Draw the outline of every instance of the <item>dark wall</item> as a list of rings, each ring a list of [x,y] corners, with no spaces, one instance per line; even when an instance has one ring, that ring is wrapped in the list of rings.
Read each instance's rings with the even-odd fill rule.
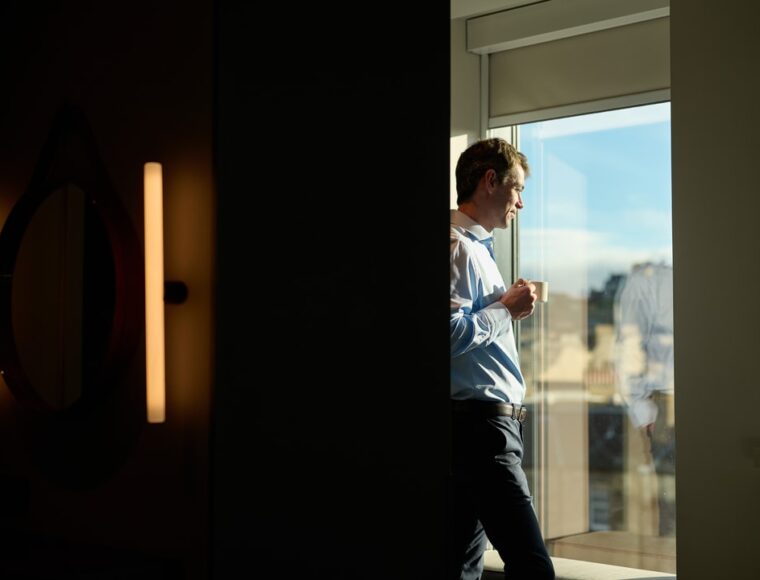
[[[448,213],[449,51],[449,5],[441,2],[361,5],[338,9],[328,5],[260,4],[223,0],[218,3],[216,170],[218,188],[217,365],[212,442],[213,577],[218,578],[258,577],[263,578],[443,578],[448,459],[447,233]]]
[[[144,406],[144,333],[141,312],[132,313],[140,337],[120,373],[98,386],[109,395],[85,412],[45,413],[28,407],[0,380],[0,576],[29,578],[98,577],[151,578],[170,569],[188,579],[208,577],[208,447],[212,352],[212,279],[214,248],[214,191],[212,174],[213,6],[211,0],[111,3],[89,0],[39,1],[7,0],[0,3],[0,221],[4,222],[29,185],[57,113],[65,101],[75,106],[86,119],[105,173],[136,238],[140,260],[142,253],[142,166],[147,160],[164,163],[166,277],[187,281],[190,296],[184,305],[167,307],[167,423],[147,425]],[[143,276],[140,266],[128,274],[139,282]],[[35,336],[35,328],[25,328],[25,335]]]

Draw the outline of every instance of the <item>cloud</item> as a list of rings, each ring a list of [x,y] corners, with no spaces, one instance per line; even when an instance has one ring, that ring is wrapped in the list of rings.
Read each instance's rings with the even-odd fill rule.
[[[588,294],[589,289],[601,289],[611,274],[627,274],[635,264],[647,261],[672,263],[672,250],[670,246],[654,248],[634,248],[616,243],[612,233],[595,232],[584,229],[560,228],[539,229],[524,228],[520,229],[520,273],[530,278],[549,280],[552,292],[561,292],[580,297]]]
[[[670,103],[662,103],[654,105],[628,108],[586,115],[568,117],[539,123],[535,137],[542,139],[548,139],[563,136],[602,131],[620,128],[660,123],[670,123]]]
[[[625,211],[625,221],[633,225],[639,232],[646,231],[652,231],[660,233],[670,233],[672,229],[672,217],[671,212],[652,208],[627,208]]]

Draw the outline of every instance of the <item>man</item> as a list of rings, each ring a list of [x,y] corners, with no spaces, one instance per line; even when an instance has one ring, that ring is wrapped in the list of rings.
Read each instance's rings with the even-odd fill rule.
[[[615,358],[619,389],[628,407],[628,412],[633,425],[644,436],[644,445],[657,477],[658,512],[657,516],[659,536],[674,536],[676,527],[675,474],[674,382],[673,268],[668,264],[647,262],[635,265],[616,296],[615,320],[616,324],[616,345]]]
[[[554,578],[554,570],[546,549],[532,504],[526,477],[521,464],[523,454],[522,423],[525,418],[524,400],[525,384],[520,370],[512,323],[532,314],[536,302],[535,286],[522,278],[507,289],[493,257],[492,232],[495,228],[506,228],[524,206],[522,194],[529,169],[526,157],[503,139],[487,139],[471,145],[459,158],[456,169],[457,201],[458,209],[451,212],[450,245],[450,309],[452,428],[452,468],[454,500],[452,529],[450,579],[479,580],[483,569],[483,555],[489,539],[504,561],[506,576],[511,580],[541,580]]]

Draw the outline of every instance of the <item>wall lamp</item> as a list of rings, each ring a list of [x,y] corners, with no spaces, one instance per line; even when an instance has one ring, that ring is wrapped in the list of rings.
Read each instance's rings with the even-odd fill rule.
[[[149,162],[144,164],[144,227],[145,261],[146,371],[146,389],[147,419],[149,423],[164,423],[166,414],[165,362],[165,328],[164,307],[165,303],[180,304],[186,300],[188,291],[184,281],[166,281],[164,277],[163,222],[163,190],[162,167],[160,163]]]

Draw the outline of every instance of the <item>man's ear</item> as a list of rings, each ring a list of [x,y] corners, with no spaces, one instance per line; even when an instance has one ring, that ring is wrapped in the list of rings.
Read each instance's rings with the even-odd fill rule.
[[[496,173],[494,169],[488,169],[484,175],[484,184],[489,191],[496,186]]]

